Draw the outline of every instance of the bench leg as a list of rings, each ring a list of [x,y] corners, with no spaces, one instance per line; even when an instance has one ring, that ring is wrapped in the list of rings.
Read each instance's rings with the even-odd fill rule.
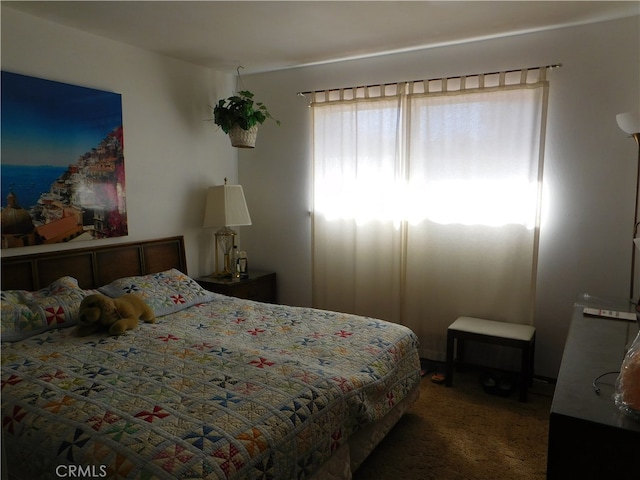
[[[454,347],[455,335],[454,331],[448,329],[447,334],[447,347],[446,354],[445,377],[445,385],[449,387],[452,386],[453,378]]]
[[[530,348],[530,360],[529,381],[529,386],[533,386],[534,367],[535,353],[535,332],[534,334],[531,341]]]
[[[527,402],[528,390],[532,377],[532,342],[526,342],[522,347],[521,372],[519,401],[523,402]]]
[[[454,362],[459,364],[463,364],[464,363],[465,355],[465,342],[463,337],[457,337],[456,340],[456,344],[455,357]]]

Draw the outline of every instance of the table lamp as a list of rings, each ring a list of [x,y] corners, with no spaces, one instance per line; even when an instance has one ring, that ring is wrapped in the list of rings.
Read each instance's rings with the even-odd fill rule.
[[[230,261],[230,252],[235,243],[236,232],[230,227],[235,226],[251,225],[251,220],[241,185],[228,185],[226,177],[224,185],[209,187],[207,193],[203,226],[207,228],[220,227],[215,234],[215,265],[214,276],[222,277],[231,276],[232,272]],[[222,269],[219,268],[218,257],[218,246],[222,250],[224,258],[224,264]]]

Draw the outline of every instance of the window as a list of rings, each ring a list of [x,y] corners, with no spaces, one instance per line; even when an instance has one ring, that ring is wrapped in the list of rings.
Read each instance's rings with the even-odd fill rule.
[[[531,324],[541,180],[544,122],[547,95],[546,68],[485,75],[321,92],[313,94],[314,160],[314,304],[318,307],[371,315],[406,324],[419,334],[430,358],[444,357],[446,326],[460,314]]]

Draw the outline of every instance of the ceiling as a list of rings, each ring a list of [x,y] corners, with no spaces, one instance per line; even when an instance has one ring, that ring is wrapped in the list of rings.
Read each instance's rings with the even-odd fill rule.
[[[231,73],[241,64],[246,74],[450,44],[607,20],[640,14],[640,1],[316,1],[16,1],[2,1],[2,8],[8,7],[77,29],[199,65]]]

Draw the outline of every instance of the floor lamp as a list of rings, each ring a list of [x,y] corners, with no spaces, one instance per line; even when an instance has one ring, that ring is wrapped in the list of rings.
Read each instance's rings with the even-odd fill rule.
[[[210,187],[207,192],[203,227],[221,227],[216,231],[214,248],[215,256],[215,268],[213,276],[222,277],[231,276],[233,271],[230,262],[230,252],[235,243],[236,232],[229,227],[234,226],[251,225],[251,220],[241,185],[228,185],[225,177],[225,185]],[[218,250],[219,246],[223,252],[224,262],[223,268],[219,269],[218,258]]]
[[[634,285],[635,267],[636,243],[638,224],[638,199],[640,184],[640,113],[636,112],[621,113],[617,115],[616,119],[619,127],[628,134],[636,141],[638,148],[637,174],[635,195],[634,218],[632,250],[631,274],[630,281],[630,299],[634,300]]]

